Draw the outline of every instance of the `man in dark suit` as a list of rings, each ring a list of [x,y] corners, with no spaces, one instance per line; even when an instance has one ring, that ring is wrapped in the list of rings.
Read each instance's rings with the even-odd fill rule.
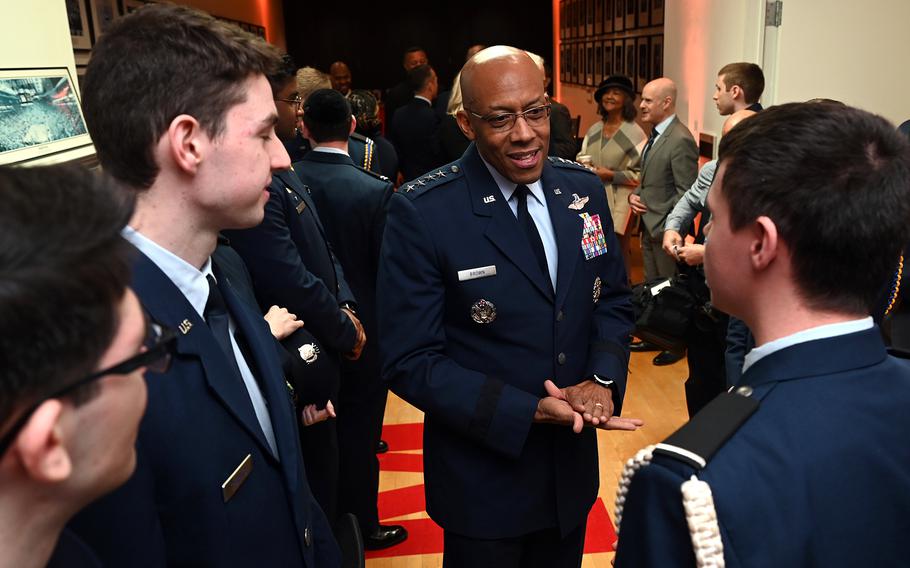
[[[437,77],[432,67],[425,65],[413,69],[407,74],[413,93],[411,100],[397,111],[391,125],[390,138],[397,150],[402,174],[405,180],[411,180],[440,166],[444,163],[439,146],[437,132],[439,124],[439,117],[432,108],[432,102],[438,91]]]
[[[413,89],[410,85],[407,75],[411,70],[417,67],[428,65],[429,61],[426,52],[422,47],[417,46],[413,46],[406,49],[403,55],[402,64],[405,74],[405,76],[402,81],[387,90],[384,101],[384,117],[387,130],[390,126],[395,113],[397,109],[407,104],[413,98]]]
[[[652,131],[643,151],[640,184],[629,197],[631,211],[642,218],[641,239],[645,280],[673,277],[677,272],[677,265],[675,259],[665,254],[662,248],[664,225],[668,215],[679,200],[695,181],[698,170],[698,150],[691,133],[675,114],[677,91],[674,82],[666,77],[649,82],[642,91],[641,110],[642,122],[652,125]],[[674,363],[684,356],[683,352],[663,351],[654,358],[654,365],[666,365]],[[649,350],[649,344],[633,344],[632,349]]]
[[[287,155],[273,131],[278,116],[266,75],[275,71],[281,59],[272,47],[252,35],[187,7],[156,3],[125,17],[116,29],[109,30],[97,44],[86,75],[85,116],[103,168],[138,194],[136,210],[124,235],[137,249],[132,286],[153,319],[178,330],[176,355],[168,373],[148,375],[148,408],[139,430],[136,474],[122,487],[76,516],[71,526],[109,566],[339,566],[341,557],[325,517],[310,492],[301,455],[293,406],[283,377],[276,345],[261,315],[248,308],[210,258],[221,229],[254,226],[262,220],[270,173],[289,167]]]
[[[146,320],[136,296],[130,289],[130,248],[119,235],[132,210],[132,202],[105,178],[73,165],[42,168],[0,168],[0,270],[3,283],[0,295],[0,469],[0,546],[4,566],[102,566],[85,542],[63,527],[71,517],[93,500],[126,482],[136,467],[135,443],[147,396],[143,374],[146,367],[162,368],[168,362],[168,348],[175,336]]]
[[[461,83],[466,108],[457,115],[460,126],[474,143],[459,161],[405,184],[390,202],[378,282],[380,344],[384,377],[396,393],[425,412],[424,458],[428,513],[445,531],[445,566],[580,566],[586,516],[595,499],[599,482],[595,431],[582,425],[634,430],[641,421],[619,418],[629,358],[626,346],[632,318],[624,266],[610,224],[610,214],[598,178],[579,165],[547,156],[549,111],[539,70],[524,51],[499,45],[477,53],[463,68]]]
[[[744,372],[736,392],[722,394],[689,423],[662,444],[639,453],[631,482],[624,480],[616,567],[737,566],[897,566],[907,563],[903,537],[910,529],[910,455],[905,438],[910,425],[910,366],[888,355],[870,313],[910,234],[910,148],[884,119],[856,109],[828,103],[796,103],[769,108],[737,126],[721,141],[718,170],[708,200],[711,215],[704,262],[714,304],[745,321],[758,345],[746,355]]]
[[[321,90],[311,94],[304,106],[302,131],[314,147],[295,168],[301,179],[311,189],[327,233],[346,272],[349,284],[358,301],[358,315],[369,339],[359,360],[342,362],[341,385],[337,423],[340,456],[339,495],[339,511],[353,513],[358,517],[366,548],[371,549],[384,548],[399,543],[408,536],[403,526],[380,526],[377,508],[379,466],[375,451],[379,442],[388,389],[380,379],[376,322],[376,277],[387,204],[394,188],[388,179],[357,167],[346,153],[348,138],[355,125],[349,103],[337,91]]]
[[[231,244],[248,266],[260,306],[263,310],[274,304],[284,307],[304,321],[306,329],[315,336],[326,351],[318,356],[332,359],[335,372],[330,375],[331,383],[321,390],[336,403],[340,386],[338,370],[342,356],[357,359],[367,338],[356,314],[355,298],[345,279],[342,267],[335,257],[308,189],[291,168],[275,172],[268,187],[268,198],[262,223],[250,229],[225,231]],[[304,458],[308,465],[307,472],[313,492],[332,524],[337,517],[338,469],[338,446],[335,420],[329,420],[301,430]],[[300,111],[292,66],[285,66],[281,71],[269,77],[278,109],[277,135],[282,141],[293,135]],[[308,398],[308,393],[299,393],[301,397]],[[320,408],[327,402],[320,399]]]

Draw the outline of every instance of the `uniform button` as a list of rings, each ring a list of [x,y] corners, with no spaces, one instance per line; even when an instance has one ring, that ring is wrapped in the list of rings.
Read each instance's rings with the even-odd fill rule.
[[[309,528],[307,526],[304,531],[304,542],[306,547],[310,547],[311,545],[311,532]]]
[[[557,313],[556,320],[559,322],[563,321],[565,316],[564,317],[564,312],[561,310]]]
[[[751,386],[746,385],[740,387],[736,389],[736,393],[741,395],[745,397],[749,397],[753,394],[753,390]]]
[[[558,354],[557,359],[558,364],[563,365],[566,361],[566,357],[565,353],[560,353]]]

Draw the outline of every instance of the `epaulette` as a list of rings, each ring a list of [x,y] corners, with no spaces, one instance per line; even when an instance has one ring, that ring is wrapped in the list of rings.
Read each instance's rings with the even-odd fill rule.
[[[354,166],[360,171],[364,173],[368,174],[373,177],[384,182],[390,182],[390,179],[386,176],[355,164]]]
[[[362,168],[367,170],[371,169],[375,148],[375,143],[372,139],[354,131],[349,137],[364,143],[364,152],[363,163],[358,165]]]
[[[399,192],[409,194],[413,196],[424,193],[433,188],[444,184],[460,177],[463,175],[463,168],[456,163],[447,165],[427,173],[415,179],[405,183],[399,187]]]
[[[712,457],[735,433],[759,407],[759,401],[751,397],[752,391],[751,387],[743,386],[732,392],[726,392],[715,398],[687,423],[655,447],[654,453],[667,456],[683,462],[698,470],[705,468]]]
[[[548,156],[548,160],[553,166],[575,170],[583,171],[596,176],[592,170],[576,161],[570,160],[555,156]]]

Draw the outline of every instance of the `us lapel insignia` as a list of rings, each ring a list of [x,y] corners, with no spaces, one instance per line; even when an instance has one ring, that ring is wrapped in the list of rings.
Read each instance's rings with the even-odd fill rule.
[[[319,348],[313,343],[305,344],[298,348],[298,352],[301,358],[307,365],[311,364],[317,360],[320,352]]]
[[[581,197],[576,193],[572,193],[573,199],[572,203],[568,205],[568,208],[574,210],[582,210],[589,200],[589,196]]]
[[[488,204],[494,202],[495,202],[495,196],[493,195],[488,195],[483,198],[483,200],[484,204]]]
[[[553,193],[556,195],[561,195],[562,193],[560,188],[554,188]]]
[[[593,286],[593,303],[597,303],[601,295],[602,289],[602,282],[599,276],[595,278]]]
[[[192,329],[193,325],[188,319],[185,319],[177,325],[180,332],[184,335],[188,334],[188,332]]]
[[[493,322],[496,317],[496,309],[494,304],[484,299],[480,299],[471,306],[471,317],[473,321],[479,324],[488,324]]]

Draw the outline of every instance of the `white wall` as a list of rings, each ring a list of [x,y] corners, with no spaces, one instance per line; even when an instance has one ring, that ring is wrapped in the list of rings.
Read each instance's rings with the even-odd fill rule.
[[[5,0],[0,7],[0,68],[68,67],[74,86],[78,89],[77,78],[64,0],[32,0],[16,2]],[[93,146],[88,146],[52,156],[43,163],[65,161],[94,154]]]

